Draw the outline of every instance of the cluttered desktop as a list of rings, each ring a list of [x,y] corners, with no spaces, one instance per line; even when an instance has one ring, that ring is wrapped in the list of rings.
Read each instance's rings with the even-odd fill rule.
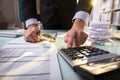
[[[3,80],[39,80],[67,80],[119,80],[120,78],[119,76],[120,72],[120,53],[119,49],[120,47],[119,43],[120,43],[119,39],[111,39],[110,42],[100,43],[100,40],[97,42],[90,39],[85,42],[85,44],[79,47],[76,47],[68,49],[64,43],[63,37],[66,31],[58,30],[43,30],[44,33],[41,38],[43,41],[39,43],[34,43],[25,42],[21,34],[18,36],[13,36],[9,35],[1,36],[0,39],[1,40],[5,42],[1,42],[2,45],[0,49],[0,79]],[[6,31],[6,33],[13,32],[11,31]],[[48,34],[50,35],[48,37],[47,33]],[[5,31],[4,30],[4,35],[5,33]]]
[[[51,0],[48,1],[42,0],[46,7],[41,4],[40,0],[36,0],[29,2],[30,3],[35,3],[37,4],[32,6],[33,10],[26,7],[22,7],[29,5],[25,0],[0,0],[0,80],[120,80],[120,11],[120,0],[77,0],[69,2],[69,0],[61,0],[55,1]],[[50,22],[54,21],[59,24],[57,25],[66,23],[68,19],[73,20],[78,20],[80,17],[80,22],[86,22],[85,28],[85,32],[89,35],[86,41],[84,44],[77,47],[68,48],[64,41],[64,37],[67,31],[65,30],[42,30],[39,25],[40,21],[44,24],[43,22]],[[26,42],[23,36],[25,31],[24,28],[26,28],[24,22],[28,21],[32,22],[33,19],[37,24],[37,20],[33,18],[32,20],[30,19],[25,20],[25,15],[28,16],[28,14],[34,12],[34,9],[37,15],[35,15],[38,19],[38,26],[41,30],[41,34],[38,33],[38,37],[40,40],[40,42],[34,43]],[[42,18],[41,16],[44,10],[48,17],[44,13]],[[90,18],[86,15],[90,12]],[[75,5],[77,2],[77,8]],[[66,1],[68,1],[67,4],[66,6]],[[21,3],[26,3],[25,5]],[[27,9],[32,11],[27,11]],[[69,23],[73,24],[72,22]],[[89,2],[89,6],[88,3],[86,3]],[[78,9],[76,10],[73,9]],[[64,26],[67,27],[69,26]]]

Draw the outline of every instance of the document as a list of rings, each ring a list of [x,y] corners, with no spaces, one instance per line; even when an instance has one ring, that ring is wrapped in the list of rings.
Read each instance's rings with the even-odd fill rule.
[[[9,30],[1,30],[0,33],[0,37],[9,37],[13,38],[22,36],[24,34],[24,30],[22,29],[18,29],[20,30],[13,30],[15,31]]]
[[[21,37],[6,43],[6,45],[1,48],[0,49],[0,80],[62,80],[59,66],[57,58],[57,51],[55,46],[54,43],[52,43],[45,41],[37,43],[31,43],[24,41],[23,37]]]

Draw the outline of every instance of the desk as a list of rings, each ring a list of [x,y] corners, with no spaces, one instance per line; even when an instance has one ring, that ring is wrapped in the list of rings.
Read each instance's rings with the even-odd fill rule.
[[[73,70],[64,60],[60,55],[58,55],[58,59],[60,63],[61,72],[63,79],[64,80],[89,80],[87,79],[81,75],[79,75],[75,72]],[[111,44],[107,43],[109,44],[101,45],[91,42],[88,41],[84,44],[87,45],[91,45],[104,49],[114,53],[120,54],[120,49],[119,51],[120,47],[120,44],[119,46],[120,42],[119,40],[113,40],[113,43]],[[1,37],[0,38],[0,46],[2,46],[8,41],[15,39],[15,38]],[[64,32],[66,31],[61,30],[63,31],[59,30],[46,30],[43,32],[49,33]],[[62,43],[63,41],[63,37],[58,37],[57,42],[61,41]],[[60,43],[63,44],[59,46],[64,47],[65,44],[63,43],[64,44]]]
[[[2,47],[5,43],[18,37],[23,35],[23,31],[25,30],[21,29],[19,30],[0,30],[0,47]],[[21,31],[21,32],[20,33],[20,31]],[[2,36],[3,35],[5,36]]]

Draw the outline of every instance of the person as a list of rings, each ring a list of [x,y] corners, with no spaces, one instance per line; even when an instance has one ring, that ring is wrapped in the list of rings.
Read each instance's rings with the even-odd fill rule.
[[[92,0],[40,0],[40,14],[39,19],[40,17],[40,21],[43,25],[44,29],[61,29],[68,30],[64,38],[64,42],[66,43],[68,48],[70,48],[74,46],[78,46],[84,43],[86,40],[88,36],[85,32],[84,29],[84,27],[86,23],[86,21],[91,11],[93,6],[92,5]],[[39,40],[37,36],[38,32],[40,32],[37,27],[38,23],[37,18],[38,18],[36,8],[36,0],[22,0],[21,2],[23,11],[23,15],[24,15],[26,22],[25,20],[27,30],[25,31],[24,35],[24,39],[29,42],[39,42]]]

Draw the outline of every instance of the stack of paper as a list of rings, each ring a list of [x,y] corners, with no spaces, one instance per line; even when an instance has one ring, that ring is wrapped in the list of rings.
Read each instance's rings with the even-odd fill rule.
[[[61,80],[61,78],[59,66],[57,58],[57,52],[54,44],[52,43],[47,42],[33,43],[29,43],[24,41],[23,37],[16,39],[7,43],[6,45],[1,48],[0,49],[0,80]]]

